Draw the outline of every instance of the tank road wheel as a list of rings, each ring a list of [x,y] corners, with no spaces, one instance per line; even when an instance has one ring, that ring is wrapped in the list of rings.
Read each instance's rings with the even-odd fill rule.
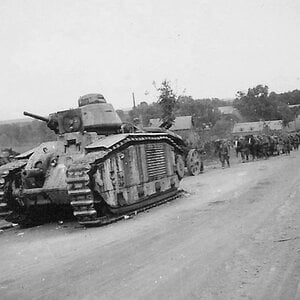
[[[176,158],[176,172],[180,180],[184,177],[185,170],[185,166],[184,161],[181,155],[177,155]]]
[[[186,161],[187,163],[187,167],[189,175],[193,175],[194,176],[198,175],[202,171],[203,167],[201,167],[201,160],[199,152],[195,149],[193,149],[188,152],[188,153]]]

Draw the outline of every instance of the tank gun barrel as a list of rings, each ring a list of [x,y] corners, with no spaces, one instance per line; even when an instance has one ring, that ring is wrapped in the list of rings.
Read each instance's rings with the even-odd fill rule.
[[[23,114],[26,116],[32,117],[32,118],[40,120],[48,123],[49,121],[49,119],[45,117],[44,117],[34,114],[24,111]]]

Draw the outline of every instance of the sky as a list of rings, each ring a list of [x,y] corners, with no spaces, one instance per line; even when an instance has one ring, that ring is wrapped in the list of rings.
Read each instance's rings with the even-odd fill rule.
[[[156,101],[157,94],[153,82],[158,86],[165,79],[169,80],[175,93],[189,95],[196,99],[203,98],[234,98],[238,90],[246,90],[259,84],[269,85],[270,91],[285,92],[300,88],[300,1],[296,0],[184,0],[153,0],[149,1],[127,0],[0,0],[0,120],[23,118],[22,114],[24,110],[45,116],[50,113],[76,107],[79,96],[89,93],[101,93],[116,109],[132,107],[132,92],[134,92],[137,104],[143,101],[150,103]]]

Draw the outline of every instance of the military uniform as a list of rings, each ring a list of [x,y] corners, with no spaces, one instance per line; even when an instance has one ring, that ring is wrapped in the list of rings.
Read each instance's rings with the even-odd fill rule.
[[[219,158],[221,162],[222,166],[222,168],[225,168],[225,162],[227,163],[228,167],[230,167],[229,158],[229,147],[228,143],[224,142],[221,142],[219,149]]]

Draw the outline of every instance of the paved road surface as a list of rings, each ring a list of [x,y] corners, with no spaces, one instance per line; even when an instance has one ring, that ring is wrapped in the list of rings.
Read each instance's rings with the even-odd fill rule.
[[[15,228],[4,231],[0,236],[0,299],[289,299],[300,299],[300,171],[300,152],[293,152],[289,157],[284,156],[243,164],[235,164],[229,169],[209,169],[205,174],[184,179],[181,186],[190,194],[174,201],[140,214],[133,218],[100,228],[82,229],[72,222],[62,225],[50,224],[28,229]]]

